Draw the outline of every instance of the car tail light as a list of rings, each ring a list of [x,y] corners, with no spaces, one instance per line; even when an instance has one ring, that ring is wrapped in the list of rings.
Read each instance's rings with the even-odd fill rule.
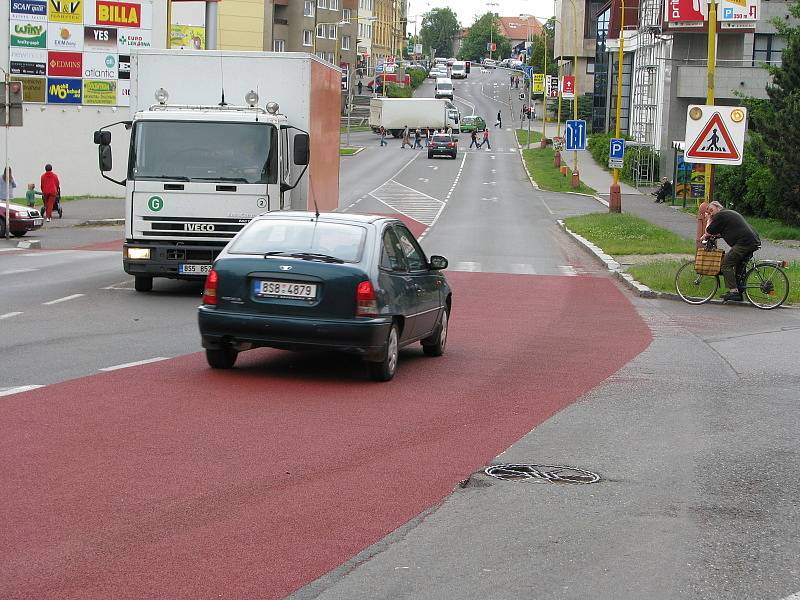
[[[356,316],[378,316],[377,302],[373,286],[370,281],[363,281],[358,284],[356,291]]]
[[[206,280],[203,297],[202,301],[204,305],[217,305],[217,294],[218,274],[215,270],[211,270],[208,274]]]
[[[448,148],[452,148],[456,146],[455,145],[454,143],[448,143],[447,146]]]

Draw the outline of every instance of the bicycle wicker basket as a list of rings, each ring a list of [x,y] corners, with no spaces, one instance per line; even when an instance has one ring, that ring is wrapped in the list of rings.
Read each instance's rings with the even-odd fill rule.
[[[696,250],[695,263],[695,270],[698,274],[714,276],[719,274],[721,270],[721,266],[724,256],[724,251],[719,249],[714,249],[708,250],[700,248]]]

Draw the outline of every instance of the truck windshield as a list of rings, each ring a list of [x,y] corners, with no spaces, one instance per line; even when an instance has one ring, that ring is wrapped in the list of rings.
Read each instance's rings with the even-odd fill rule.
[[[274,126],[264,123],[209,122],[187,121],[138,121],[133,132],[134,140],[129,179],[168,179],[188,181],[226,181],[256,184],[277,183],[277,135]]]

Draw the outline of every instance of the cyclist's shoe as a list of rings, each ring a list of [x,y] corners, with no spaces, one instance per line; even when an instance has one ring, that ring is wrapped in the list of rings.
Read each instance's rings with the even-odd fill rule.
[[[742,301],[743,297],[741,293],[737,291],[736,292],[730,291],[721,296],[722,302],[735,301]]]

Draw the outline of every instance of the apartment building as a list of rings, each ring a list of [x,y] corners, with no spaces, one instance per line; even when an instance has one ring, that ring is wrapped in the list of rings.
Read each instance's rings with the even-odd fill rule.
[[[388,56],[400,57],[402,53],[402,49],[405,43],[407,24],[407,14],[408,0],[374,0],[374,22],[372,43],[373,57],[376,63],[385,62]]]
[[[361,73],[372,73],[374,68],[375,62],[373,56],[373,46],[372,42],[375,23],[375,0],[359,0],[358,8],[357,31],[357,45],[356,49],[357,57],[357,66]]]
[[[602,7],[611,3],[601,0],[555,0],[555,30],[554,49],[557,60],[563,62],[565,75],[574,75],[576,79],[576,90],[579,95],[594,93],[595,62],[597,50],[597,31],[598,27],[597,16]],[[574,64],[577,56],[577,65]]]

